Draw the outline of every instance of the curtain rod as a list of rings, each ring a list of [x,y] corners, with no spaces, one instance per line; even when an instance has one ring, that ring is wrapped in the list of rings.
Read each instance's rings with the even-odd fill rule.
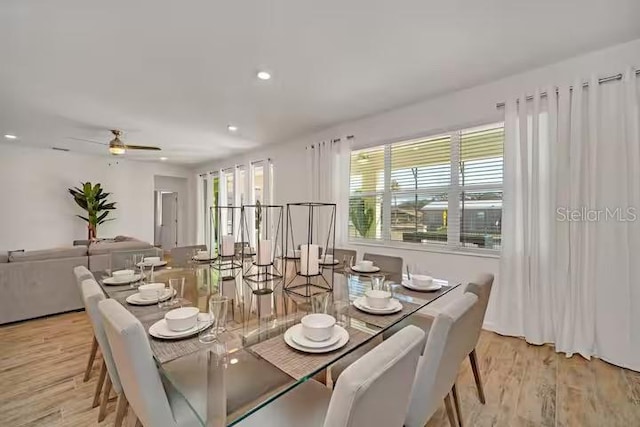
[[[598,83],[600,84],[608,82],[613,81],[621,80],[623,76],[621,73],[616,75],[609,76],[602,78],[598,79]],[[496,104],[496,108],[502,108],[505,106],[505,102],[500,102]],[[589,82],[584,82],[582,85],[583,89],[589,86]],[[547,91],[539,93],[541,97],[547,96]],[[530,95],[525,98],[528,101],[533,100],[533,96]],[[635,71],[635,75],[640,75],[640,69]],[[570,85],[570,90],[574,89]],[[558,93],[558,89],[556,89],[556,93]]]

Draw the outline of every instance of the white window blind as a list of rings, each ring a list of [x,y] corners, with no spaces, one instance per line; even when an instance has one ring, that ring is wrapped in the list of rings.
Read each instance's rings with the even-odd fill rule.
[[[353,151],[351,156],[349,236],[351,240],[369,239],[416,244],[430,244],[495,249],[499,248],[501,224],[504,131],[502,123],[477,128],[458,130],[441,135],[393,143],[363,150]]]

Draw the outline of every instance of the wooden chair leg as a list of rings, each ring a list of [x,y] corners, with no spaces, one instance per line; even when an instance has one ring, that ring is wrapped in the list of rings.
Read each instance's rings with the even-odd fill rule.
[[[106,381],[100,406],[98,417],[98,421],[101,422],[105,419],[106,415],[107,404],[109,399],[109,395],[112,387],[111,378],[107,375]]]
[[[457,427],[457,423],[453,409],[451,401],[451,395],[450,393],[445,396],[444,400],[446,411],[450,425],[452,427]]]
[[[93,338],[92,345],[84,375],[83,380],[83,382],[87,382],[90,377],[90,374],[92,370],[94,361],[97,353],[98,345],[95,335]]]
[[[457,392],[456,385],[455,382],[452,388],[452,392],[454,403],[456,413],[458,420],[459,427],[463,427],[463,421],[458,393]]]
[[[143,427],[143,425],[140,420],[140,419],[136,417],[136,420],[135,427]]]
[[[106,364],[103,360],[101,367],[100,372],[96,386],[94,397],[92,404],[92,408],[93,408],[97,407],[100,403],[100,397],[104,382],[107,371],[106,368]]]
[[[121,427],[126,414],[126,411],[128,406],[128,402],[123,392],[121,392],[118,396],[117,404],[116,409],[116,416],[114,424],[115,427]]]
[[[476,350],[474,349],[469,355],[469,357],[474,377],[478,393],[478,396],[481,403],[484,404],[486,403],[482,382],[478,365]]]

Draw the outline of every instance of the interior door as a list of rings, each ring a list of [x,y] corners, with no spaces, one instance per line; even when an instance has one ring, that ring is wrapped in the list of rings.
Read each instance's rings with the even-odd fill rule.
[[[162,217],[161,230],[161,245],[165,251],[178,246],[178,217],[177,213],[178,207],[178,193],[163,193],[161,202],[162,204],[162,212],[161,219]]]

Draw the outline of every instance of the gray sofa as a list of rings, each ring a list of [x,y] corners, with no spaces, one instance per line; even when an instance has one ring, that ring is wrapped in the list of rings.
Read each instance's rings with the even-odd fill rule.
[[[79,246],[22,252],[0,253],[0,324],[2,324],[81,309],[83,304],[73,273],[73,268],[82,265],[93,271],[104,270],[110,268],[111,252],[154,248],[148,243],[128,238],[116,240],[93,242],[88,246]]]

